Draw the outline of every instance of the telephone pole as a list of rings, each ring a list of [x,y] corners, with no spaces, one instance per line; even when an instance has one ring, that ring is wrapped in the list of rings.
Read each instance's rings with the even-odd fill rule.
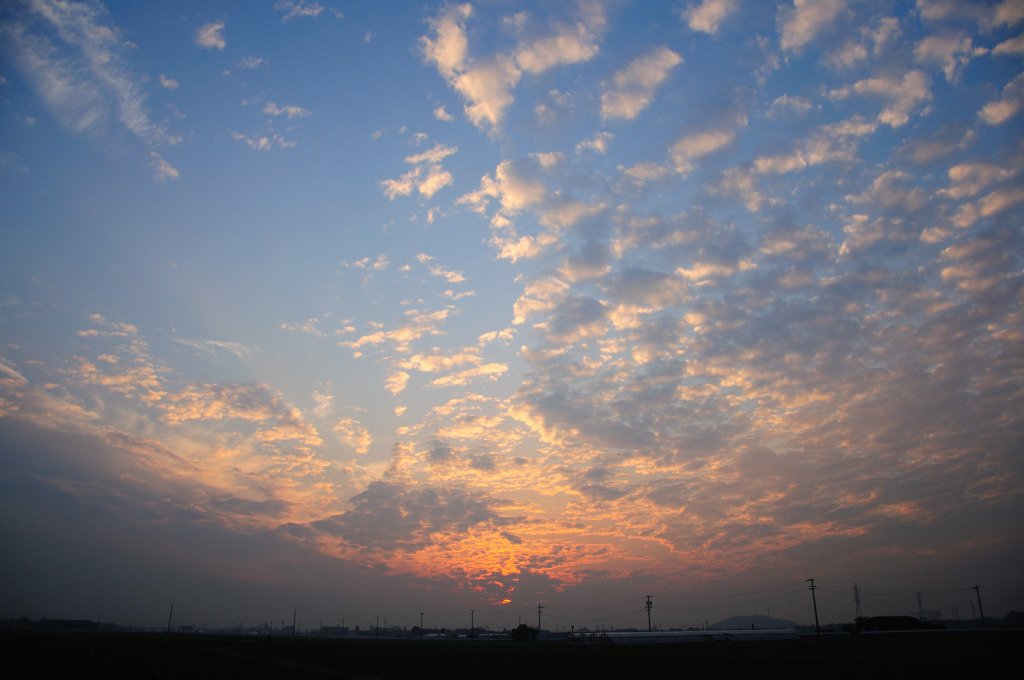
[[[174,607],[173,603],[172,603],[169,616],[167,628],[167,632],[170,633],[171,631],[173,615],[173,611]]]
[[[981,616],[981,624],[982,628],[986,627],[984,613],[980,596],[980,587],[976,585],[972,587],[975,589],[979,608]]]
[[[543,608],[542,604],[539,603],[537,608],[538,614],[538,627],[537,625],[538,633],[541,629],[541,613]]]
[[[816,605],[816,598],[815,594],[816,588],[814,581],[815,581],[814,577],[806,580],[811,584],[809,588],[812,594],[812,600],[814,611],[815,616],[816,634],[820,636],[820,629],[817,610]]]
[[[475,610],[471,608],[471,625],[470,638],[474,638],[475,620]]]
[[[648,625],[648,631],[652,633],[651,617],[651,613],[652,605],[651,596],[648,594],[645,607],[647,611]]]
[[[857,584],[855,583],[853,588],[855,605],[855,619],[859,620],[863,617],[860,599],[859,588]]]
[[[420,635],[421,639],[422,639],[424,635],[423,626],[423,620],[424,614],[422,611],[420,614]]]

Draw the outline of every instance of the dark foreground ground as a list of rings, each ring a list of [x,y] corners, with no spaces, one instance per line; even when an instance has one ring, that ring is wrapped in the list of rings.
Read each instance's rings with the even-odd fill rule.
[[[1,669],[6,678],[213,678],[257,680],[264,678],[497,678],[538,679],[746,677],[753,679],[812,677],[827,680],[838,678],[1024,678],[1024,631],[894,634],[767,641],[730,641],[590,646],[569,645],[563,642],[455,641],[276,639],[194,635],[111,633],[66,633],[27,631],[0,634]]]

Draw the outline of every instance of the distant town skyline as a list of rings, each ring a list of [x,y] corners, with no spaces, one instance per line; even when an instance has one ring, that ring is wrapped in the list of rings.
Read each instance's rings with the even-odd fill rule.
[[[667,627],[762,613],[810,625],[814,618],[807,579],[814,579],[821,623],[853,620],[855,583],[873,615],[936,611],[971,619],[978,588],[988,617],[1024,609],[1024,101],[1024,4],[1016,0],[889,0],[464,2],[13,0],[0,5],[0,456],[0,615],[96,619],[160,626],[172,606],[183,625],[280,620],[418,623],[503,627],[534,620],[539,603],[558,625],[646,625],[645,597]]]

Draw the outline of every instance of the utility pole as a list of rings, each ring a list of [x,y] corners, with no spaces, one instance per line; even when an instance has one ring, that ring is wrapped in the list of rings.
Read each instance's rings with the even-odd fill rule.
[[[379,615],[376,616],[375,633],[375,638],[379,637],[379,619],[380,619]]]
[[[541,629],[541,612],[544,607],[539,603],[537,608],[538,614],[538,633]]]
[[[174,605],[172,603],[169,616],[167,628],[167,632],[170,633],[172,624],[173,614]]]
[[[811,584],[809,588],[812,594],[812,600],[814,611],[815,616],[816,634],[820,636],[820,629],[817,610],[816,605],[816,594],[815,596],[816,587],[814,581],[815,581],[814,577],[806,580]]]
[[[855,619],[859,620],[863,617],[860,599],[859,588],[857,584],[855,583],[853,588],[855,604]]]
[[[983,608],[980,596],[980,587],[976,585],[972,587],[976,590],[978,604],[981,616],[981,625],[983,629],[986,626]]]
[[[651,596],[648,594],[645,607],[647,611],[648,624],[648,628],[649,632],[652,632],[651,617],[651,613],[652,605]]]
[[[475,610],[471,608],[471,625],[470,638],[473,638],[474,636],[475,621],[474,620],[475,614]]]
[[[423,620],[424,614],[422,611],[420,614],[420,635],[421,639],[422,639],[424,635],[423,628]]]
[[[297,609],[293,609],[293,628],[292,637],[294,638],[296,635]]]

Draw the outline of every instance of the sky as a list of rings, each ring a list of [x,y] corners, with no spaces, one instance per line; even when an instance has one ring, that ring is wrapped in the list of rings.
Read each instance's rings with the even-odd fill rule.
[[[1024,232],[1024,4],[1018,0],[889,0],[469,2],[10,0],[0,13],[0,616],[87,618],[136,625],[197,624],[303,620],[303,624],[433,626],[534,624],[540,603],[546,627],[646,626],[645,597],[652,596],[654,624],[683,627],[749,613],[814,623],[809,577],[822,622],[853,620],[857,583],[864,615],[934,612],[969,619],[979,598],[989,617],[1024,609]]]

